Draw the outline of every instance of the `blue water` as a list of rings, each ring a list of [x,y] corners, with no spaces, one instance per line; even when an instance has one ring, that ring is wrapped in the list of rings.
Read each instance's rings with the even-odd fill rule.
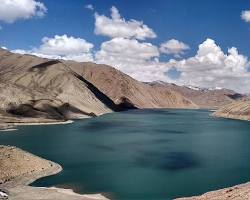
[[[4,132],[0,134],[0,143],[18,146],[35,154],[54,161],[62,165],[64,169],[62,173],[36,181],[33,185],[40,186],[54,186],[74,189],[74,191],[82,193],[102,193],[113,199],[122,200],[165,200],[184,196],[197,195],[207,191],[221,188],[245,182],[250,180],[250,122],[214,118],[210,116],[210,112],[205,110],[177,110],[171,109],[163,110],[135,110],[124,112],[107,114],[100,117],[84,120],[79,120],[72,124],[43,126],[25,126],[14,132]]]

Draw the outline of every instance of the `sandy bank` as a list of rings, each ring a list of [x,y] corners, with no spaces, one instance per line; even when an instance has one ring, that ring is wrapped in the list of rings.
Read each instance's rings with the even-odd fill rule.
[[[178,200],[249,200],[250,198],[250,182],[247,183],[238,185],[232,187],[226,188],[219,190],[208,192],[199,196],[187,197],[175,199]]]
[[[1,194],[0,199],[6,194],[9,200],[69,200],[108,200],[100,194],[88,195],[83,195],[75,193],[71,190],[66,189],[54,188],[37,187],[27,186],[39,178],[56,174],[62,171],[62,167],[58,164],[51,161],[46,160],[15,147],[5,146],[0,145],[0,190]]]
[[[66,120],[68,121],[63,121],[47,122],[25,122],[13,123],[11,124],[15,126],[30,125],[49,125],[64,124],[69,124],[75,122],[72,120]]]
[[[69,124],[75,122],[72,120],[68,120],[66,121],[51,121],[45,122],[47,121],[39,122],[8,122],[0,124],[0,132],[6,132],[19,130],[15,127],[19,126],[30,125],[32,126],[35,125],[54,125],[65,124]]]

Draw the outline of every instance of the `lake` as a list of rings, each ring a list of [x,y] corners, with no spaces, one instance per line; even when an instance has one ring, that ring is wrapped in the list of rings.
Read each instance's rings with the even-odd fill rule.
[[[107,114],[99,117],[85,120],[78,120],[71,124],[42,126],[21,126],[18,131],[0,133],[0,144],[14,145],[35,154],[58,163],[64,167],[63,172],[57,175],[40,179],[32,184],[36,186],[52,186],[70,188],[77,192],[84,193],[102,193],[115,200],[160,200],[200,194],[212,190],[250,181],[250,122],[215,118],[210,116],[211,112],[203,110],[160,109],[158,110],[132,110],[124,112]]]

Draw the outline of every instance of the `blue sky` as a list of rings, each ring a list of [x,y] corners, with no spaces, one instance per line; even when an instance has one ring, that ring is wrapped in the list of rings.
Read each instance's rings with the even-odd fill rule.
[[[0,24],[2,28],[0,31],[0,46],[4,46],[11,50],[21,49],[27,53],[38,52],[39,48],[41,53],[42,38],[46,37],[53,38],[57,35],[61,36],[65,34],[69,37],[77,38],[81,38],[92,44],[93,48],[89,47],[91,61],[116,65],[121,70],[135,78],[145,81],[159,80],[175,82],[181,84],[192,84],[204,87],[223,87],[228,86],[232,89],[241,90],[243,84],[248,84],[249,68],[247,56],[250,57],[250,24],[241,17],[242,12],[250,9],[250,1],[244,0],[158,0],[151,1],[113,0],[95,0],[91,1],[77,0],[18,0],[21,1],[27,1],[40,2],[46,7],[47,11],[41,16],[31,15],[27,17],[17,17],[10,23],[0,13]],[[95,12],[100,16],[110,17],[112,5],[116,8],[122,17],[126,22],[132,19],[141,21],[157,35],[157,37],[147,37],[144,39],[139,39],[134,36],[128,37],[121,36],[127,40],[112,41],[117,38],[103,33],[97,34],[94,33],[96,21]],[[117,62],[111,62],[109,58],[103,58],[103,54],[107,55],[107,48],[116,46],[121,44],[129,47],[143,43],[149,43],[160,50],[150,49],[151,56],[142,59],[141,64],[133,62],[126,65],[131,64],[136,67],[126,66],[125,59],[129,55],[108,56],[123,57]],[[214,70],[209,74],[210,66],[204,69],[204,74],[197,74],[197,68],[208,65],[208,63],[195,63],[192,59],[196,55],[200,45],[205,42],[208,37],[213,41],[208,42],[203,46],[208,49],[219,47],[224,55],[223,64],[213,63]],[[236,47],[238,51],[236,57],[244,56],[247,60],[239,60],[233,65],[243,62],[235,74],[233,68],[228,71],[227,52],[230,47]],[[169,51],[161,52],[160,45],[172,39],[176,40],[188,46],[188,48],[179,53],[169,53]],[[221,67],[227,69],[217,73],[226,74],[225,80],[221,81],[221,77],[213,77]],[[109,41],[105,52],[101,51],[97,60],[95,53],[102,50],[101,45]],[[198,81],[192,80],[197,76],[201,76],[204,78]],[[245,87],[243,92],[250,92],[250,87]],[[85,5],[92,5],[94,9],[87,9]],[[228,85],[229,77],[235,83]],[[183,76],[175,75],[178,70]],[[168,72],[174,76],[166,77]],[[148,70],[150,66],[156,70]],[[185,63],[180,63],[180,61],[185,61]],[[193,68],[188,68],[190,64]]]
[[[122,1],[112,0],[99,1],[101,0],[92,1],[76,0],[72,1],[68,0],[39,0],[46,5],[48,12],[45,17],[38,19],[34,18],[30,20],[22,20],[18,21],[13,24],[7,24],[1,23],[3,28],[0,33],[1,45],[9,47],[10,49],[21,48],[25,49],[30,47],[39,45],[42,37],[66,34],[78,37],[82,37],[93,43],[98,47],[105,38],[94,35],[94,19],[92,11],[85,9],[84,5],[92,4],[97,12],[108,15],[111,6],[116,6],[126,19],[134,19],[141,20],[150,27],[157,33],[158,37],[150,42],[157,44],[172,38],[178,38],[178,40],[184,41],[192,47],[190,53],[191,54],[196,50],[198,45],[207,38],[213,38],[225,51],[228,47],[235,46],[245,55],[250,55],[250,24],[245,23],[240,17],[242,10],[250,9],[250,1],[242,0],[183,0],[167,0],[141,1],[126,0]]]

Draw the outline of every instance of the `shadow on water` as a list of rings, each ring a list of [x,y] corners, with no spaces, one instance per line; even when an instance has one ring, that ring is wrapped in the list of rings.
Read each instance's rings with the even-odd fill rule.
[[[163,163],[161,164],[161,168],[164,169],[171,171],[175,171],[185,169],[192,168],[196,168],[201,166],[201,160],[195,154],[186,152],[169,152],[171,153],[166,153],[168,154],[164,156]]]
[[[198,157],[198,156],[193,153],[189,152],[170,152],[166,153],[162,152],[143,152],[145,153],[140,153],[141,155],[136,158],[136,164],[138,164],[144,167],[156,168],[169,171],[177,171],[189,169],[197,168],[201,166],[201,161]]]
[[[84,131],[85,132],[86,132],[99,131],[107,129],[112,129],[120,126],[119,125],[117,122],[111,121],[90,121],[87,123],[82,124],[84,125],[79,126],[79,129]]]
[[[115,152],[122,151],[125,149],[129,149],[133,151],[135,150],[137,151],[138,149],[151,147],[154,145],[166,145],[173,141],[173,140],[165,138],[165,139],[163,138],[159,139],[145,140],[126,142],[119,143],[117,144],[113,144],[115,143],[105,145],[101,144],[88,144],[89,148],[93,147],[97,149],[101,150],[105,152]],[[165,147],[164,147],[165,149],[167,148]]]
[[[161,129],[157,128],[155,129],[154,130],[154,135],[155,133],[166,134],[185,134],[189,132],[177,130],[165,129]]]
[[[166,139],[162,138],[160,139],[154,139],[147,141],[137,141],[125,143],[123,143],[123,145],[130,146],[140,146],[151,145],[149,146],[161,144],[166,144],[170,142],[172,142],[172,140],[170,139],[164,138]]]
[[[170,111],[171,110],[167,110],[153,109],[133,109],[135,110],[124,111],[123,114],[137,114],[139,115],[150,114],[148,113],[153,114],[169,115],[178,115],[178,113]]]
[[[135,131],[133,132],[125,132],[128,133],[134,133],[138,131],[139,130],[141,130],[146,127],[145,126],[144,123],[139,122],[135,121],[119,121],[113,120],[115,121],[87,121],[89,122],[82,124],[83,125],[79,126],[79,129],[84,131],[85,132],[95,132],[99,131],[102,132],[106,130],[116,130],[117,133],[126,133],[123,131],[119,131],[122,129],[129,129]]]
[[[112,146],[112,147],[107,145],[103,145],[99,144],[101,145],[88,145],[94,147],[100,150],[109,151],[107,152],[112,152],[117,150],[117,148],[116,148]]]

